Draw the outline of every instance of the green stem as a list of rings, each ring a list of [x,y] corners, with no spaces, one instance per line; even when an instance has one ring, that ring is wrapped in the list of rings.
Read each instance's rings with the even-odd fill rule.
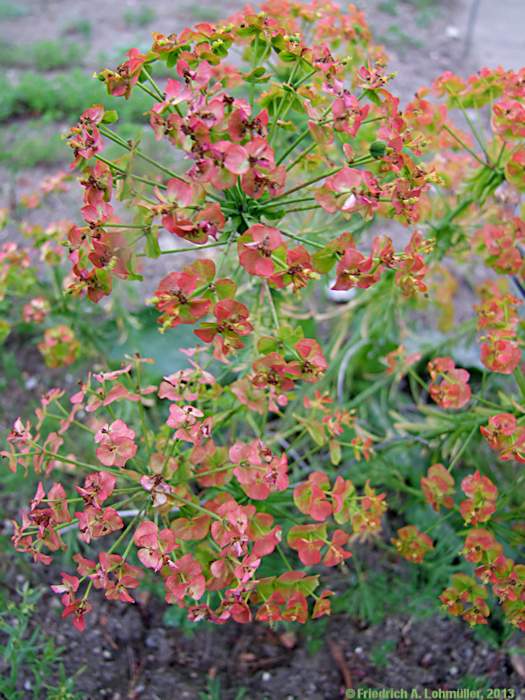
[[[147,79],[150,83],[156,92],[158,97],[163,101],[165,96],[164,93],[159,87],[153,78],[146,66],[143,66],[142,69],[143,73],[146,75]]]
[[[294,208],[296,209],[290,209],[286,211],[286,215],[293,213],[295,213],[314,210],[322,208],[320,207],[322,206],[318,204],[313,206]]]
[[[265,288],[268,298],[271,311],[274,324],[277,330],[279,330],[280,326],[279,320],[277,312],[271,291],[267,280],[264,280],[264,284]]]
[[[483,166],[492,169],[494,168],[489,164],[484,161],[468,146],[464,142],[446,123],[443,127],[463,148]]]
[[[469,116],[466,110],[463,106],[458,98],[456,98],[456,102],[466,121],[472,133],[480,148],[486,157],[487,161],[489,161],[488,155],[486,147],[475,126],[473,122]]]
[[[287,206],[292,204],[296,204],[315,201],[315,197],[309,196],[307,197],[298,198],[279,203],[281,207],[282,206]],[[259,209],[271,208],[275,207],[274,200],[266,202],[258,206]]]
[[[324,249],[325,245],[302,237],[287,231],[280,229],[281,233],[287,237],[310,246],[320,249]]]
[[[156,187],[162,190],[167,190],[167,186],[164,184],[132,173],[128,173],[125,169],[121,167],[99,155],[95,155],[95,159],[105,163],[111,168],[119,173],[123,175],[127,175],[133,179],[153,187]]]
[[[101,125],[100,124],[99,129],[102,134],[115,143],[130,152],[133,151],[138,157],[147,162],[171,177],[186,183],[185,179],[172,170],[164,166],[148,156],[138,149],[135,149],[113,131]]]
[[[330,170],[305,182],[300,184],[278,196],[274,198],[274,201],[282,199],[298,191],[318,182],[339,172],[344,168],[342,166]]]
[[[177,253],[188,252],[198,252],[200,250],[224,246],[228,244],[228,240],[224,242],[218,242],[209,244],[188,246],[180,248],[161,251],[161,255],[173,254]],[[140,254],[139,257],[144,257],[146,254]]]
[[[518,367],[514,372],[514,377],[519,389],[521,394],[522,400],[525,400],[525,377],[520,367]]]
[[[197,504],[190,500],[176,494],[174,497],[186,505],[199,511],[211,517],[216,520],[222,521],[221,517],[215,513]]]
[[[457,463],[468,446],[470,442],[479,429],[478,425],[475,425],[469,434],[459,450],[456,454],[451,461],[447,471],[451,472],[453,468]]]
[[[318,143],[314,142],[307,148],[300,153],[292,163],[287,166],[286,170],[289,172],[297,165],[301,162],[301,160],[305,157],[316,148],[317,144]]]

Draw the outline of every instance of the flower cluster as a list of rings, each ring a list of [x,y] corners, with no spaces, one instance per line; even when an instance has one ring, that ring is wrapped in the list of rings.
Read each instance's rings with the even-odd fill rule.
[[[502,545],[498,542],[490,531],[483,529],[472,529],[467,535],[463,552],[466,560],[476,565],[475,574],[485,585],[490,584],[494,594],[502,604],[506,615],[513,625],[522,630],[525,629],[525,572],[524,567],[505,555]]]
[[[351,5],[346,14],[333,3],[268,0],[259,13],[247,8],[221,23],[201,23],[178,34],[155,33],[150,50],[131,49],[118,67],[98,74],[111,96],[132,100],[139,90],[150,98],[145,127],[161,145],[159,161],[119,132],[118,112],[96,105],[87,108],[71,129],[72,173],[51,178],[26,205],[33,206],[77,175],[83,192],[78,223],[60,222],[45,229],[23,226],[45,264],[58,271],[65,253],[70,274],[53,278],[54,297],[32,286],[35,276],[28,253],[11,242],[0,248],[0,301],[12,289],[23,296],[21,319],[41,326],[39,347],[50,368],[73,363],[92,333],[82,331],[76,296],[96,303],[148,274],[148,293],[161,330],[175,348],[189,326],[198,346],[182,350],[184,367],[159,379],[149,361],[135,353],[119,369],[97,362],[72,397],[55,388],[43,397],[33,419],[16,420],[2,454],[11,470],[32,468],[41,480],[31,504],[14,526],[13,546],[44,566],[66,547],[65,532],[77,532],[76,570],[53,587],[77,629],[83,630],[93,588],[112,600],[131,603],[143,576],[158,576],[167,603],[186,609],[190,620],[299,622],[329,614],[332,591],[319,586],[322,572],[352,567],[352,543],[381,537],[388,503],[396,502],[396,535],[382,545],[414,564],[434,561],[443,519],[459,534],[468,527],[461,553],[480,581],[458,572],[440,598],[446,609],[473,624],[484,624],[490,612],[488,584],[510,623],[524,629],[525,575],[512,548],[520,495],[504,489],[507,473],[468,454],[481,433],[502,462],[525,462],[519,297],[495,280],[482,284],[476,309],[482,366],[456,353],[457,342],[474,330],[474,320],[455,324],[456,266],[479,254],[492,275],[510,275],[521,296],[523,221],[517,214],[524,169],[524,71],[484,70],[465,80],[446,72],[403,108],[391,90],[384,52],[373,44],[363,14]],[[408,327],[430,297],[447,321],[445,342],[424,341]],[[485,142],[467,113],[471,109],[490,110],[490,139]],[[155,259],[173,255],[184,262],[156,273]],[[429,523],[411,524],[416,497]],[[453,109],[464,115],[470,133],[458,128]],[[431,381],[417,374],[420,359]],[[327,310],[326,297],[342,304]],[[108,144],[121,154],[109,159]]]
[[[432,399],[439,405],[444,408],[459,409],[463,407],[470,401],[471,395],[471,390],[468,383],[470,375],[468,371],[456,368],[454,361],[449,357],[438,357],[430,361],[427,368],[430,375],[431,381],[429,388],[429,392]]]
[[[384,72],[382,52],[368,44],[370,37],[362,15],[352,8],[346,16],[333,4],[308,9],[296,2],[264,5],[264,19],[248,10],[216,25],[202,24],[177,36],[157,34],[147,54],[133,48],[119,68],[99,74],[111,95],[128,99],[137,88],[147,92],[154,101],[148,116],[155,138],[182,153],[190,165],[183,173],[159,164],[158,175],[170,175],[166,180],[137,176],[101,155],[108,140],[129,151],[131,160],[150,158],[122,138],[111,126],[117,115],[96,104],[85,111],[70,132],[69,143],[74,153],[74,166],[82,167],[85,192],[82,213],[85,225],[69,232],[72,269],[77,280],[70,289],[78,293],[85,291],[94,302],[111,292],[113,276],[134,279],[137,274],[127,231],[143,230],[144,253],[152,258],[162,254],[158,240],[158,226],[195,247],[229,246],[235,236],[238,261],[248,274],[268,281],[273,287],[299,290],[320,274],[327,274],[337,262],[336,290],[371,286],[386,270],[396,269],[396,280],[405,294],[424,291],[425,258],[433,246],[416,231],[402,253],[395,254],[391,239],[378,236],[367,255],[358,250],[350,233],[324,243],[295,236],[281,220],[296,212],[322,210],[334,217],[369,219],[378,213],[410,225],[420,219],[419,201],[433,179],[433,172],[415,161],[410,149],[419,154],[413,126],[415,115],[403,116],[398,101],[386,87],[391,77]],[[111,204],[115,189],[121,198],[132,198],[139,215],[134,224],[120,223]],[[271,53],[288,74],[285,83],[269,83],[273,76],[257,63]],[[247,72],[226,63],[229,53],[239,45],[253,66]],[[174,74],[161,89],[153,78],[154,66],[159,60],[174,68]],[[301,29],[290,35],[290,27],[299,21],[313,31],[312,46],[306,43]],[[315,169],[320,175],[298,184],[298,174]],[[335,26],[352,26],[344,38],[345,54]],[[230,90],[244,83],[250,86],[249,94],[241,97]],[[366,55],[377,58],[376,64],[359,65]],[[290,140],[291,123],[299,127],[299,136]],[[198,307],[203,316],[214,311],[202,304]],[[290,248],[287,239],[295,239],[304,244]],[[228,289],[228,298],[235,296],[235,288]],[[315,261],[307,246],[315,248]],[[145,195],[148,188],[155,199]]]
[[[522,302],[516,297],[508,293],[501,292],[496,283],[488,283],[480,289],[481,303],[476,308],[478,319],[478,329],[482,332],[481,359],[484,365],[491,371],[510,375],[517,367],[521,360],[521,351],[517,335],[517,328],[519,320],[517,308]]]
[[[164,378],[158,386],[136,386],[133,377],[140,371],[141,358],[119,370],[93,375],[70,400],[69,410],[62,402],[63,392],[55,390],[42,400],[35,427],[18,419],[7,441],[11,449],[3,453],[15,470],[18,464],[49,475],[62,463],[89,472],[83,481],[75,486],[76,496],[68,498],[61,483],[54,483],[46,494],[41,483],[27,513],[15,524],[14,545],[20,551],[30,553],[36,561],[49,565],[53,553],[66,548],[61,532],[74,526],[81,542],[88,544],[120,532],[118,540],[98,554],[98,562],[76,554],[77,575],[63,574],[63,583],[52,588],[63,597],[64,616],[72,615],[75,626],[83,630],[90,588],[101,589],[109,600],[135,602],[129,591],[137,587],[144,571],[127,561],[134,544],[139,563],[162,577],[168,602],[187,608],[194,619],[250,621],[255,607],[257,619],[307,619],[309,597],[318,585],[317,578],[298,569],[271,579],[256,577],[263,559],[272,556],[284,538],[283,528],[267,510],[273,494],[285,493],[290,485],[287,454],[273,450],[265,439],[237,440],[228,448],[216,440],[224,440],[220,417],[212,412],[218,386],[215,377],[193,361],[192,368]],[[335,522],[330,536],[328,523],[322,523],[320,535],[316,523],[290,527],[287,538],[290,548],[297,551],[301,564],[309,566],[321,560],[320,549],[326,547],[322,563],[332,567],[352,555],[344,546],[352,535],[336,526],[350,522],[355,533],[377,532],[386,505],[367,484],[364,497],[356,497],[352,483],[338,478],[331,495],[331,505],[323,520],[333,515]],[[107,423],[102,416],[130,404],[141,418],[145,399],[154,392],[168,407],[166,422],[154,434],[143,422],[140,437],[122,418]],[[76,455],[63,449],[65,435],[76,428],[80,413],[90,416],[85,428],[91,437],[93,456],[90,462],[81,462]],[[295,485],[299,510],[319,521],[318,511],[303,505],[302,485]],[[330,605],[324,593],[311,611],[314,616],[329,613]],[[137,505],[127,525],[121,507],[130,501]],[[216,591],[222,591],[215,608],[200,602],[206,592],[208,602]],[[115,553],[115,545],[128,539],[124,554]],[[230,390],[230,404],[239,407],[234,392]],[[73,515],[69,503],[81,501]],[[298,369],[294,375],[296,382],[302,377]],[[265,509],[258,509],[258,502],[266,502]],[[49,425],[55,423],[56,430],[49,432]]]
[[[71,328],[65,325],[61,325],[49,328],[44,333],[43,340],[38,344],[38,348],[42,354],[48,367],[57,367],[72,364],[77,358],[80,347],[80,345]]]
[[[70,365],[82,354],[90,355],[92,343],[87,343],[83,354],[79,332],[85,336],[81,340],[86,340],[86,334],[81,332],[87,325],[80,310],[83,302],[66,296],[64,287],[68,284],[64,266],[64,246],[72,223],[65,220],[53,222],[44,227],[23,222],[19,225],[19,236],[28,239],[28,244],[10,242],[0,245],[0,343],[10,336],[23,335],[29,330],[39,340],[36,344],[48,367],[55,368]],[[67,190],[66,181],[72,177],[67,174],[59,173],[44,180],[35,196],[34,206],[38,205],[42,197]],[[10,225],[8,217],[0,215],[0,227]],[[24,207],[32,206],[33,195],[28,196],[31,201],[25,202]]]
[[[482,435],[483,435],[492,449],[498,452],[499,459],[503,461],[514,460],[518,462],[525,463],[525,450],[522,445],[525,445],[525,426],[519,425],[515,415],[508,413],[500,413],[490,417],[487,425],[479,427]]]
[[[452,508],[454,504],[452,497],[454,493],[454,479],[450,472],[441,464],[438,463],[430,466],[425,477],[421,478],[421,486],[425,499],[434,510],[438,512],[442,506],[448,509]]]
[[[420,532],[413,524],[399,529],[396,537],[392,541],[398,552],[406,559],[414,563],[421,563],[426,555],[434,546],[430,537],[426,533]]]

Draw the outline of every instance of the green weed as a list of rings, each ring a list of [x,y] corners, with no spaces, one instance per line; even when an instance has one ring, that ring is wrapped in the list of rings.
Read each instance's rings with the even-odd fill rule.
[[[221,682],[219,677],[214,678],[209,678],[207,682],[207,687],[206,691],[201,691],[199,694],[199,700],[222,700]],[[234,697],[235,700],[243,700],[247,698],[247,690],[244,688],[239,688]]]
[[[69,150],[56,130],[44,139],[42,133],[47,124],[37,120],[30,122],[24,128],[20,134],[20,127],[10,127],[0,130],[0,163],[4,163],[11,169],[15,171],[40,165],[53,165],[66,161],[70,156]]]
[[[115,106],[107,95],[103,84],[80,70],[76,69],[69,72],[51,77],[45,77],[33,72],[24,73],[18,83],[14,84],[4,77],[0,77],[0,93],[2,97],[0,104],[0,122],[21,116],[43,116],[57,120],[64,119],[69,120],[77,118],[87,105],[98,103]],[[151,107],[151,99],[146,95],[138,93],[129,102],[119,105],[119,113],[124,120],[133,122],[142,121],[144,112]]]
[[[129,27],[135,27],[140,28],[151,24],[156,18],[156,12],[150,7],[145,5],[136,10],[129,10],[125,12],[123,17],[125,24]]]
[[[15,4],[10,2],[6,0],[0,0],[0,19],[6,20],[7,19],[14,19],[22,17],[28,14],[28,10],[19,4]]]
[[[218,20],[222,15],[222,8],[216,8],[208,6],[193,5],[188,8],[188,12],[192,20],[198,22],[212,22]]]
[[[65,26],[63,30],[63,34],[76,34],[81,36],[86,40],[91,37],[93,28],[91,22],[87,19],[79,19],[71,22]]]
[[[62,649],[56,646],[53,640],[45,636],[41,629],[31,623],[34,612],[41,593],[25,584],[20,593],[20,602],[8,601],[4,611],[0,613],[0,636],[4,638],[0,655],[4,670],[0,677],[0,696],[12,700],[42,700],[80,700],[80,696],[74,691],[74,678],[67,678],[61,661]],[[51,685],[51,679],[58,674],[58,685]]]
[[[5,41],[0,42],[0,64],[7,67],[32,67],[40,71],[47,71],[70,67],[81,64],[83,60],[84,49],[76,43],[66,42],[59,40],[45,40],[21,47]]]
[[[389,657],[391,653],[393,653],[396,647],[396,641],[392,639],[386,639],[386,640],[374,646],[370,652],[370,658],[373,664],[377,668],[386,668],[389,664]]]

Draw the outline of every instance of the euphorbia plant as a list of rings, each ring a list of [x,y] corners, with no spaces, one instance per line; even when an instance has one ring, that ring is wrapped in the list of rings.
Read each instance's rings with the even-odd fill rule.
[[[414,563],[431,562],[442,531],[452,528],[460,537],[450,561],[463,550],[464,562],[441,599],[447,609],[473,623],[487,622],[489,584],[511,623],[525,629],[525,584],[514,549],[522,526],[518,492],[499,493],[513,480],[496,459],[469,466],[467,447],[476,445],[481,456],[480,431],[502,460],[522,460],[525,384],[521,368],[519,297],[493,281],[481,288],[477,312],[482,358],[467,370],[448,352],[462,336],[474,338],[476,322],[466,321],[441,342],[422,344],[408,328],[429,295],[445,310],[455,289],[434,280],[454,278],[442,259],[455,257],[455,271],[475,252],[497,273],[513,276],[521,295],[523,223],[514,210],[522,184],[524,71],[485,70],[465,81],[447,73],[403,107],[390,90],[383,51],[372,45],[363,14],[351,6],[347,15],[330,3],[305,4],[276,0],[215,25],[200,24],[177,35],[156,34],[147,54],[132,48],[119,68],[99,74],[111,95],[131,100],[136,89],[150,94],[149,124],[167,157],[157,163],[139,144],[118,134],[117,113],[95,105],[85,110],[69,137],[84,194],[83,223],[68,230],[68,252],[75,278],[69,290],[97,302],[111,294],[114,279],[139,281],[142,257],[185,259],[157,277],[151,303],[158,309],[160,329],[176,339],[180,324],[193,325],[198,348],[186,349],[189,366],[155,383],[145,379],[144,358],[136,356],[120,369],[92,373],[68,403],[59,389],[44,397],[35,425],[18,420],[8,438],[8,464],[62,477],[46,490],[42,483],[14,535],[15,546],[45,565],[65,545],[60,532],[75,527],[82,542],[109,542],[90,558],[76,554],[77,573],[53,588],[81,630],[92,587],[103,589],[107,598],[131,602],[142,573],[136,562],[162,577],[167,601],[187,608],[192,619],[300,621],[330,613],[331,589],[320,587],[319,567],[350,566],[354,540],[382,541],[389,491],[403,514],[417,504],[429,526],[406,522],[382,544]],[[486,141],[468,113],[473,108],[490,109],[492,131]],[[417,474],[393,464],[388,454],[400,447],[420,466]],[[344,295],[345,305],[326,311],[326,288]],[[164,85],[154,79],[156,62],[164,62],[174,73]],[[375,231],[394,222],[407,230],[389,237]],[[122,148],[122,157],[110,161],[104,150],[108,141]],[[458,125],[452,109],[463,115],[472,135]],[[85,436],[85,457],[79,448],[77,433]],[[173,236],[173,245],[166,246],[162,230]],[[61,483],[73,481],[70,498]],[[116,199],[128,204],[117,214]]]
[[[52,221],[45,225],[35,225],[23,220],[18,223],[17,234],[0,245],[0,344],[7,340],[10,335],[28,340],[32,337],[47,366],[53,368],[71,365],[81,356],[95,356],[100,339],[93,336],[87,315],[92,309],[87,310],[87,301],[67,295],[65,290],[71,283],[69,265],[64,251],[69,231],[74,224],[67,220]],[[69,171],[61,171],[44,179],[36,192],[20,197],[19,214],[37,208],[46,196],[59,196],[70,188],[70,182],[74,177]],[[0,212],[0,230],[12,224],[8,210],[3,208]]]

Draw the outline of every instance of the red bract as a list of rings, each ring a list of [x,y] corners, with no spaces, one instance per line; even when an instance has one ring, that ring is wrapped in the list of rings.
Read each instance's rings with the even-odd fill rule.
[[[201,567],[191,554],[187,554],[169,564],[169,572],[165,579],[166,595],[166,601],[169,603],[176,603],[181,606],[185,597],[188,596],[195,600],[199,600],[205,592],[205,581]]]
[[[298,362],[293,361],[287,371],[295,375],[297,372],[298,377],[307,382],[316,382],[328,367],[328,365],[318,342],[312,339],[304,339],[299,341],[294,345],[294,349],[300,358]]]
[[[463,574],[454,574],[451,586],[441,594],[440,599],[448,612],[453,615],[457,616],[461,616],[470,624],[485,624],[490,613],[486,600],[488,596],[487,590],[482,586],[478,585],[475,580],[468,576]]]
[[[83,487],[78,486],[74,487],[82,498],[86,506],[91,506],[98,507],[111,496],[116,484],[116,478],[112,475],[106,472],[101,471],[94,474],[90,474],[85,480]]]
[[[294,490],[294,502],[298,509],[305,514],[310,515],[313,519],[321,522],[325,520],[332,514],[333,510],[329,497],[330,484],[327,475],[322,472],[315,472],[310,474],[306,483],[296,486]]]
[[[349,134],[354,139],[363,121],[370,111],[370,105],[361,105],[358,99],[347,91],[344,91],[334,102],[332,108],[332,112],[334,119],[334,128],[338,131],[342,131]]]
[[[23,318],[25,322],[38,324],[42,323],[50,312],[50,306],[48,301],[43,297],[35,297],[26,304],[23,309]]]
[[[292,549],[296,550],[301,561],[306,566],[311,566],[317,564],[321,561],[321,551],[327,540],[327,533],[325,525],[309,524],[311,525],[304,525],[294,526],[289,530],[287,542]]]
[[[51,563],[51,557],[40,552],[44,545],[52,552],[65,547],[58,530],[58,526],[71,521],[65,492],[61,484],[54,484],[49,491],[47,499],[42,483],[39,483],[34,497],[31,502],[29,512],[23,514],[21,527],[15,524],[15,532],[12,538],[16,550],[31,553],[34,560],[46,564]]]
[[[480,431],[485,438],[492,449],[498,451],[500,459],[507,461],[513,459],[520,462],[525,462],[525,426],[518,426],[516,418],[513,414],[506,413],[502,413],[490,417],[487,426],[481,426]]]
[[[356,287],[363,288],[367,288],[373,285],[379,280],[382,268],[376,264],[371,256],[368,258],[355,249],[347,249],[338,264],[336,272],[337,274],[336,282],[332,288],[335,290],[347,290]]]
[[[481,475],[479,471],[464,478],[461,484],[461,488],[468,498],[460,504],[461,514],[466,523],[473,525],[488,521],[496,509],[496,501],[498,493],[497,488],[488,477]]]
[[[124,467],[128,461],[134,457],[137,451],[137,446],[134,441],[135,437],[135,432],[129,428],[123,421],[119,419],[100,428],[95,435],[95,441],[98,445],[96,450],[96,454],[101,463],[107,466],[111,466]]]
[[[525,138],[525,106],[517,100],[503,99],[493,105],[492,110],[492,127],[496,133],[506,139]]]
[[[498,339],[493,336],[489,342],[481,344],[481,359],[484,365],[493,372],[498,372],[504,374],[512,374],[521,361],[521,350],[517,342],[503,339]]]
[[[466,560],[477,565],[475,572],[477,576],[481,579],[483,583],[495,583],[502,582],[506,570],[508,570],[508,562],[503,553],[503,548],[489,531],[480,528],[470,530],[466,538],[464,548],[462,552]]]
[[[38,349],[42,354],[47,365],[52,368],[69,365],[75,362],[79,353],[80,345],[72,329],[65,325],[60,325],[52,328],[49,328],[45,331],[43,341],[38,344]]]
[[[486,257],[487,264],[500,274],[512,274],[519,273],[523,266],[523,259],[519,245],[525,239],[525,233],[521,220],[504,216],[498,225],[486,224],[477,231],[473,239],[476,249]]]
[[[439,512],[441,506],[449,509],[453,507],[454,503],[453,498],[455,484],[454,479],[450,473],[443,465],[438,463],[430,466],[426,476],[421,479],[421,487],[426,500],[435,511]]]
[[[344,167],[337,173],[330,177],[318,191],[316,195],[319,204],[329,213],[334,213],[338,210],[344,212],[358,212],[364,217],[371,216],[377,207],[381,192],[379,183],[370,172],[348,167]]]
[[[471,397],[471,390],[468,384],[470,374],[465,370],[456,368],[453,360],[448,357],[440,357],[429,362],[427,367],[431,378],[431,383],[429,389],[430,395],[435,402],[445,409],[452,408],[457,409],[461,408],[467,404]]]
[[[160,398],[167,398],[172,401],[197,401],[202,390],[205,390],[206,386],[211,386],[215,384],[215,377],[210,373],[200,368],[195,362],[191,361],[192,369],[186,369],[180,370],[168,376],[164,377],[160,385],[158,394]]]
[[[359,506],[352,515],[351,522],[354,532],[362,537],[375,534],[381,529],[381,523],[382,517],[387,508],[385,498],[386,494],[378,494],[370,485],[368,481],[365,485],[364,494],[361,498]]]
[[[392,542],[398,551],[404,558],[413,563],[421,563],[429,550],[433,549],[433,543],[430,537],[426,534],[419,531],[415,526],[410,525],[400,528],[397,532],[397,537],[392,539]]]
[[[81,581],[78,577],[69,575],[66,573],[62,573],[62,584],[52,585],[51,588],[56,594],[62,594],[61,602],[64,607],[62,615],[63,619],[73,614],[73,625],[78,631],[83,632],[85,628],[85,623],[84,616],[91,611],[92,607],[85,599],[76,599],[75,594],[78,590]]]
[[[263,137],[267,136],[267,128],[269,119],[267,110],[262,110],[257,116],[251,117],[249,107],[236,109],[232,114],[228,122],[228,132],[233,141],[242,142],[245,138],[254,136]]]
[[[240,337],[248,335],[253,331],[253,327],[249,320],[249,310],[245,305],[231,299],[220,300],[216,305],[213,312],[217,320],[215,323],[205,323],[193,332],[206,343],[215,342],[215,356],[219,359],[224,358],[233,351],[245,347]]]
[[[133,589],[139,586],[142,575],[142,571],[137,567],[129,565],[120,555],[102,552],[99,556],[100,568],[99,572],[101,587],[105,589],[105,597],[110,600],[117,600],[122,602],[131,603],[135,602],[131,595],[129,594],[128,589]]]
[[[101,135],[97,125],[102,121],[104,114],[104,107],[101,105],[95,105],[83,112],[77,125],[71,129],[68,140],[69,146],[73,149],[75,160],[72,167],[83,161],[91,158],[96,154],[103,150],[103,144]]]
[[[294,382],[289,375],[294,373],[294,367],[289,365],[283,357],[276,351],[256,360],[253,364],[254,373],[252,376],[252,382],[255,387],[262,388],[268,387],[273,388],[278,392],[286,392],[290,390],[294,387]]]
[[[116,510],[110,507],[101,508],[97,506],[87,506],[84,511],[74,513],[78,520],[79,538],[88,544],[93,538],[103,537],[123,528],[124,524],[121,518]]]
[[[481,359],[484,365],[492,371],[504,374],[512,374],[521,361],[521,350],[516,337],[517,333],[518,317],[516,307],[521,303],[519,299],[501,290],[496,283],[487,283],[480,288],[482,303],[475,307],[478,317],[478,328],[483,332],[481,350]]]
[[[350,538],[349,534],[337,528],[333,533],[332,539],[327,546],[328,548],[322,562],[326,566],[335,566],[340,564],[352,556],[351,552],[344,549]]]
[[[119,65],[115,71],[105,71],[102,75],[105,79],[107,87],[108,93],[115,96],[123,96],[127,99],[130,96],[132,88],[138,81],[144,64],[145,64],[147,57],[139,52],[137,48],[132,48],[127,52],[128,60]]]
[[[269,278],[280,270],[276,260],[281,260],[285,251],[284,239],[278,229],[260,224],[255,224],[246,231],[239,239],[238,244],[239,262],[248,273],[262,277]]]
[[[193,207],[188,206],[196,199],[195,189],[186,183],[176,179],[168,180],[166,196],[162,194],[157,190],[156,194],[162,204],[152,207],[153,212],[161,215],[162,225],[170,232],[194,244],[204,244],[211,238],[216,239],[220,231],[224,228],[225,219],[220,206],[215,203],[210,204],[199,209],[197,207],[197,213],[191,219]]]
[[[236,443],[230,448],[229,455],[231,462],[237,466],[233,469],[233,473],[248,497],[257,500],[265,500],[273,492],[285,490],[288,486],[287,459],[285,453],[280,457],[275,456],[261,441],[254,441],[248,444]]]
[[[170,560],[169,555],[177,546],[174,532],[170,529],[166,528],[159,531],[157,526],[153,521],[144,520],[135,531],[134,537],[134,541],[138,548],[138,558],[145,567],[158,571],[165,565],[169,565]]]
[[[306,249],[302,246],[287,250],[285,266],[270,278],[271,283],[278,288],[283,288],[291,284],[294,292],[306,287],[309,281],[318,277],[314,269],[312,260]]]
[[[211,282],[215,275],[215,266],[213,262],[208,260],[203,260],[187,267],[184,271],[171,273],[161,281],[153,299],[158,310],[162,312],[159,321],[164,328],[175,327],[180,324],[193,323],[207,314],[211,306],[211,300],[198,295],[200,291],[204,292]]]
[[[92,610],[92,606],[85,599],[78,599],[76,600],[70,596],[66,595],[62,597],[62,602],[64,606],[64,610],[62,614],[63,619],[73,614],[73,625],[79,632],[83,632],[85,629],[85,621],[84,617]]]

